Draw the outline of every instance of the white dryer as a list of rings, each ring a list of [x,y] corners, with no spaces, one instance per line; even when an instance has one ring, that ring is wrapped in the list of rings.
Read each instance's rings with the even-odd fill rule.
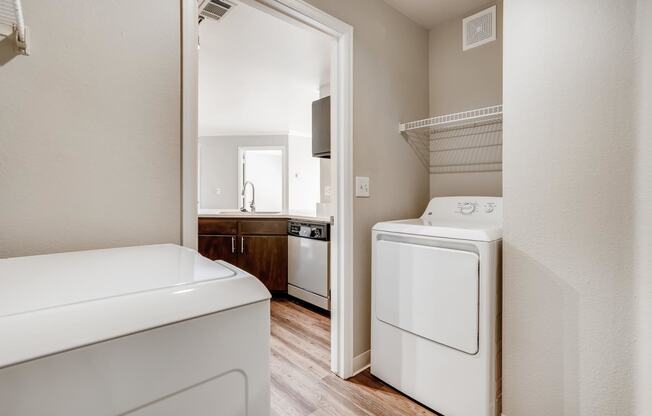
[[[411,397],[445,416],[495,416],[500,409],[500,335],[502,208],[502,198],[488,197],[446,197],[432,199],[420,219],[384,222],[374,225],[372,235],[372,310],[371,373]]]

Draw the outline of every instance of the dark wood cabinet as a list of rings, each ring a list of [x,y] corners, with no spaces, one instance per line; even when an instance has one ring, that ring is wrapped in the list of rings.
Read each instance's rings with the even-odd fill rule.
[[[201,254],[213,260],[223,260],[235,265],[255,276],[264,283],[271,292],[287,292],[288,243],[287,236],[287,219],[243,219],[199,218],[199,232],[198,247]]]
[[[287,236],[287,220],[244,220],[239,222],[238,229],[240,235],[278,235]]]
[[[287,241],[287,236],[240,236],[241,248],[242,250],[238,257],[238,261],[237,266],[259,278],[267,286],[270,291],[287,291],[288,246]]]
[[[236,235],[238,232],[238,221],[234,219],[205,218],[204,218],[200,218],[198,222],[198,235]]]
[[[237,265],[238,252],[236,244],[237,236],[223,236],[203,235],[199,235],[198,240],[198,248],[200,253],[211,260],[223,260],[232,264]]]

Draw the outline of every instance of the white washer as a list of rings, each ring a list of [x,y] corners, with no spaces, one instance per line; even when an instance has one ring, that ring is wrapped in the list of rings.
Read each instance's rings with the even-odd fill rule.
[[[52,416],[149,416],[268,415],[270,410],[269,351],[269,293],[258,279],[226,263],[210,261],[193,250],[170,244],[0,259],[0,415],[23,416],[45,415]]]
[[[445,197],[432,199],[421,218],[401,221],[382,222],[375,225],[372,232],[372,308],[371,373],[409,396],[446,416],[495,416],[500,409],[500,284],[502,225],[502,198],[482,197]]]

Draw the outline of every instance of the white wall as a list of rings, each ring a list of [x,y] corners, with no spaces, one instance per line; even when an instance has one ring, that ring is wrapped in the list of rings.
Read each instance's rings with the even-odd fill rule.
[[[428,174],[413,151],[398,132],[399,121],[423,118],[428,114],[427,68],[428,50],[427,31],[381,1],[373,0],[310,0],[307,2],[354,26],[353,43],[353,174],[371,177],[371,198],[354,200],[353,236],[354,258],[353,292],[354,306],[354,355],[362,354],[370,347],[370,306],[371,228],[377,221],[418,216],[428,202]]]
[[[238,177],[239,162],[238,157],[238,146],[281,146],[285,148],[287,155],[288,135],[280,135],[256,136],[223,136],[199,137],[199,196],[201,209],[235,209],[240,208],[241,201],[239,196]],[[216,194],[219,187],[220,195]]]
[[[292,131],[305,135],[311,135],[311,103],[318,98],[319,87],[330,80],[330,63],[333,40],[323,33],[282,19],[240,2],[218,21],[205,20],[200,26],[199,75],[199,136],[245,134],[264,134],[270,132]]]
[[[429,67],[430,115],[433,116],[458,112],[495,105],[502,103],[502,54],[503,50],[502,21],[502,1],[496,1],[466,11],[461,15],[440,24],[429,31]],[[498,171],[490,172],[472,172],[483,166],[463,166],[463,172],[430,174],[430,196],[480,195],[497,196],[502,195],[502,173]],[[497,5],[497,40],[493,42],[465,51],[462,50],[462,18],[493,5]],[[493,154],[496,148],[472,149],[463,149],[470,143],[493,141],[487,134],[483,136],[468,136],[455,139],[452,144],[446,142],[446,148],[456,147],[460,150],[447,152],[442,164],[455,163],[466,160],[499,161]],[[466,132],[477,134],[481,129],[473,129]]]
[[[288,138],[288,172],[289,172],[288,185],[289,196],[288,207],[289,211],[304,212],[313,216],[316,212],[316,205],[320,200],[320,159],[312,157],[312,139],[309,137],[290,135]]]
[[[504,183],[503,404],[505,416],[572,415],[650,415],[649,399],[639,398],[648,408],[636,410],[637,339],[644,333],[650,334],[648,312],[637,325],[637,314],[649,310],[649,274],[636,280],[636,266],[650,265],[650,237],[637,234],[637,229],[650,230],[650,174],[649,121],[641,121],[646,127],[645,139],[637,137],[637,61],[635,41],[636,1],[586,0],[524,0],[505,3],[504,52]],[[639,393],[649,396],[649,344],[645,344],[648,375],[642,376],[648,385],[639,385]],[[638,308],[638,296],[647,296],[646,308]],[[649,92],[649,67],[645,74]]]
[[[0,41],[0,223],[0,258],[13,256],[93,248],[180,241],[180,2],[137,1],[88,2],[81,0],[23,1],[25,18],[30,29],[32,56],[14,56],[11,38]]]

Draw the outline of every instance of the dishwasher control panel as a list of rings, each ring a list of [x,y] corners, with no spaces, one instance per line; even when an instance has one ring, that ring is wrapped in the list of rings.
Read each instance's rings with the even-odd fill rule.
[[[290,220],[288,223],[288,235],[293,236],[306,238],[325,241],[329,241],[330,237],[329,232],[329,224]]]

